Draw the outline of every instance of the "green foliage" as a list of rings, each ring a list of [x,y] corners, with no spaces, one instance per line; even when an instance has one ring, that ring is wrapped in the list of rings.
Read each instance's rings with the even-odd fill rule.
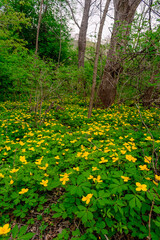
[[[87,119],[87,108],[84,107],[85,103],[79,99],[70,97],[63,100],[64,110],[51,109],[48,113],[45,120],[41,125],[35,127],[32,113],[28,112],[29,105],[18,102],[5,102],[0,104],[1,115],[0,130],[0,155],[1,159],[0,184],[0,203],[1,215],[0,226],[11,222],[10,218],[32,224],[36,221],[42,222],[39,228],[41,235],[50,227],[45,221],[44,214],[53,221],[59,219],[72,223],[72,228],[66,226],[56,239],[99,239],[105,239],[104,235],[111,239],[120,235],[141,239],[147,238],[151,234],[152,239],[158,239],[160,222],[159,215],[160,196],[159,179],[160,166],[158,161],[160,140],[159,135],[159,110],[152,108],[147,111],[140,107],[141,114],[145,124],[149,127],[153,136],[153,140],[143,125],[137,109],[124,106],[113,106],[107,111],[98,109],[93,111],[92,119]],[[27,218],[34,209],[38,212],[37,219],[30,218],[29,223]],[[49,106],[50,102],[43,103]],[[149,228],[148,221],[152,224]],[[58,104],[58,100],[53,100]]]
[[[69,53],[69,47],[70,37],[69,30],[67,24],[67,20],[69,17],[66,9],[65,2],[57,0],[55,1],[47,1],[44,3],[42,15],[42,20],[39,35],[39,49],[38,51],[40,56],[43,57],[52,58],[57,63],[59,56],[60,51],[60,61],[61,61],[67,58]],[[37,32],[37,27],[39,15],[40,2],[33,0],[26,1],[16,0],[9,0],[8,2],[13,8],[16,12],[25,14],[26,18],[30,18],[31,25],[29,29],[24,26],[22,26],[19,33],[27,43],[26,46],[29,50],[35,51],[36,36]]]
[[[17,225],[15,225],[12,230],[12,239],[14,239],[21,240],[19,239],[30,240],[35,234],[36,233],[32,233],[30,232],[31,233],[26,233],[27,229],[27,226],[24,226],[19,229],[21,230],[19,230]]]
[[[118,100],[124,102],[127,100],[131,101],[131,100],[143,102],[145,105],[145,101],[148,101],[148,105],[155,101],[159,101],[159,86],[160,82],[159,73],[159,64],[160,58],[159,54],[160,48],[159,40],[160,36],[160,27],[159,23],[155,24],[154,28],[149,29],[148,24],[149,26],[148,20],[143,18],[142,14],[137,14],[131,29],[131,33],[128,39],[129,41],[124,52],[123,46],[120,50],[121,61],[123,66],[123,72],[120,77],[118,88]],[[121,33],[118,38],[120,39],[122,38]]]

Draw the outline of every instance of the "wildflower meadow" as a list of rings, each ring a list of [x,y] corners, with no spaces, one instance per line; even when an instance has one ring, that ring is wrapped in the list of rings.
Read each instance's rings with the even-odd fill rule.
[[[57,111],[54,107],[46,114],[42,107],[41,117],[45,116],[44,121],[39,121],[39,116],[31,112],[29,106],[26,102],[6,102],[0,103],[0,207],[0,239],[71,239],[75,240],[98,239],[145,239],[160,240],[160,165],[158,161],[160,154],[160,110],[156,108],[145,109],[140,106],[128,107],[124,105],[114,105],[107,110],[101,109],[93,110],[93,116],[88,120],[87,115],[87,108],[84,101],[74,97],[63,101],[63,108]],[[49,105],[46,101],[45,106]]]

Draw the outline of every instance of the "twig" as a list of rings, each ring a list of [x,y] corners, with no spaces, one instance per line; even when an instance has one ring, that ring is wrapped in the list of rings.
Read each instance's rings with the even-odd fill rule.
[[[110,239],[106,236],[108,235],[104,235],[104,237],[108,240]]]
[[[160,199],[160,195],[158,194],[154,188],[153,189],[153,190],[159,199]]]
[[[76,19],[72,8],[69,1],[67,0],[65,0],[69,7],[72,15],[72,17],[75,23],[80,30],[80,27]]]
[[[154,195],[154,200],[153,198],[151,209],[149,215],[149,220],[148,224],[149,230],[149,234],[148,239],[151,240],[151,218],[153,209],[155,196]]]

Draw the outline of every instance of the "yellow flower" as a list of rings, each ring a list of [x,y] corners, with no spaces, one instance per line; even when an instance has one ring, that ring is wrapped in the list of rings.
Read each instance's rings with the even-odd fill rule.
[[[11,184],[15,183],[14,182],[11,178],[10,183]]]
[[[88,194],[85,198],[83,195],[82,201],[86,201],[86,204],[89,204],[91,197],[92,199],[93,194]]]
[[[144,157],[144,162],[149,163],[151,163],[152,158],[147,156]]]
[[[5,147],[7,151],[11,150],[11,148],[6,146]]]
[[[89,179],[93,179],[94,178],[91,174],[88,178]]]
[[[82,158],[83,156],[87,161],[89,153],[90,152],[86,152],[86,151],[82,154]]]
[[[21,188],[21,192],[20,190],[19,194],[23,194],[27,192],[28,192],[28,188],[25,189],[24,187],[22,190]]]
[[[4,178],[4,176],[1,172],[0,174],[0,177],[3,178]]]
[[[0,235],[3,235],[8,233],[8,231],[9,233],[11,229],[9,228],[9,224],[6,224],[2,227],[0,227]]]
[[[94,171],[99,170],[97,167],[92,167],[92,171]]]
[[[64,176],[63,178],[60,178],[60,181],[62,181],[62,185],[65,185],[66,182],[70,180],[69,179],[68,176]]]
[[[125,150],[121,150],[121,153],[124,154],[127,152]]]
[[[153,183],[158,186],[158,183],[157,182],[153,180]]]
[[[121,178],[125,181],[123,182],[128,182],[129,179],[130,181],[130,178],[129,177],[121,176]]]
[[[139,164],[140,170],[144,170],[149,171],[149,168],[148,170],[147,165],[140,165]]]
[[[100,163],[104,163],[109,161],[105,159],[104,160],[104,156],[103,158],[102,156],[101,161],[98,162]]]
[[[149,135],[146,139],[145,137],[145,140],[152,140],[152,139]]]
[[[46,172],[44,175],[44,176],[48,177],[49,176]]]
[[[83,154],[80,152],[79,152],[77,153],[77,157],[79,157]]]
[[[141,184],[138,182],[137,181],[136,186],[137,186],[136,191],[142,191],[140,190],[144,191],[147,191],[147,185],[143,184]]]
[[[43,155],[41,158],[36,160],[35,164],[40,165],[41,165],[41,161],[43,160]]]
[[[126,155],[126,159],[130,161],[134,162],[138,159],[136,158],[135,158],[131,155]]]
[[[13,168],[10,172],[10,173],[14,173],[20,170],[18,169]]]
[[[78,171],[79,171],[79,167],[73,167],[73,170]]]
[[[132,139],[131,137],[130,141],[134,141],[133,137]]]
[[[23,164],[27,164],[27,162],[25,158],[25,156],[20,156],[20,160]]]
[[[26,144],[21,141],[19,143],[22,147],[24,144]]]
[[[148,178],[144,178],[147,180],[151,180],[151,178],[147,177]]]
[[[30,147],[32,148],[28,148],[30,149],[28,150],[35,151],[34,147]]]
[[[66,182],[69,181],[69,174],[65,173],[63,174],[61,174],[59,175],[63,177],[59,179],[61,180],[59,181],[62,181],[62,185],[65,185]]]
[[[48,183],[48,180],[42,180],[42,182],[40,182],[40,184],[46,187],[47,187]]]
[[[48,163],[46,163],[44,167],[42,167],[38,166],[38,168],[42,170],[46,170],[48,166]]]
[[[97,181],[97,183],[103,182],[103,180],[101,180],[101,176],[99,174],[96,179],[95,177],[93,180],[94,182]]]
[[[119,161],[117,160],[120,158],[116,157],[112,157],[113,162]]]
[[[160,181],[160,176],[156,175],[155,174],[155,179],[159,181]]]
[[[55,159],[60,159],[60,157],[58,156],[56,156]]]

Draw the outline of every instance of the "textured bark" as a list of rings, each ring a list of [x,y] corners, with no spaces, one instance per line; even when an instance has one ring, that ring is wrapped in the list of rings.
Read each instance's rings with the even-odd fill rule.
[[[97,42],[96,47],[96,51],[94,65],[93,75],[92,86],[90,100],[88,115],[88,118],[92,117],[91,116],[93,105],[94,98],[95,92],[96,82],[97,72],[98,64],[99,54],[101,42],[103,28],[106,17],[111,0],[107,0],[106,3],[103,13],[102,19],[101,20],[99,29]]]
[[[135,12],[141,0],[114,0],[115,17],[113,30],[111,38],[110,47],[110,48],[107,55],[107,60],[101,84],[100,85],[98,94],[100,99],[105,107],[108,107],[112,105],[115,99],[116,95],[117,84],[119,79],[119,76],[123,69],[121,63],[122,59],[120,57],[119,51],[123,46],[123,50],[125,53],[125,48],[128,42],[127,37],[129,34],[129,30],[130,30],[129,26],[132,22],[134,18]],[[120,33],[121,35],[121,39],[117,38]]]
[[[82,67],[84,67],[84,60],[86,45],[86,37],[88,25],[89,13],[91,2],[91,0],[85,0],[85,4],[83,14],[82,20],[80,28],[78,43],[78,64],[79,68]]]

